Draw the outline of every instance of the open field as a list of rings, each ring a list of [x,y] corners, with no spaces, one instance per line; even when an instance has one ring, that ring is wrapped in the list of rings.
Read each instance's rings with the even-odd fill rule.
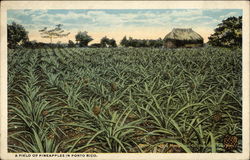
[[[201,153],[214,152],[242,152],[242,102],[241,97],[242,49],[233,50],[222,48],[213,48],[205,47],[194,49],[175,49],[171,50],[163,49],[137,48],[114,48],[92,49],[88,48],[42,49],[23,49],[9,50],[8,55],[8,152],[136,152],[159,152],[163,153],[180,152],[197,152]]]

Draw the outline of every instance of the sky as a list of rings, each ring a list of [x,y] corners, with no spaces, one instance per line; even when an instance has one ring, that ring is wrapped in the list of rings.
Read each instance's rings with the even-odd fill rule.
[[[53,40],[53,44],[59,41],[66,43],[70,40],[75,41],[75,35],[80,31],[87,31],[90,36],[94,39],[91,43],[98,43],[102,37],[106,36],[109,38],[114,38],[118,44],[124,36],[131,37],[138,39],[152,39],[163,38],[174,28],[191,28],[202,36],[207,43],[208,38],[214,31],[218,24],[223,20],[231,16],[242,16],[242,10],[238,9],[209,9],[205,10],[197,9],[104,9],[61,10],[49,10],[8,10],[7,15],[8,16],[7,23],[10,25],[13,21],[24,26],[24,27],[29,33],[29,39],[38,41],[39,42],[50,42],[50,40],[45,38],[41,38],[39,30],[45,27],[49,29],[55,28],[57,24],[63,24],[62,29],[64,29],[66,33],[70,32],[69,36],[62,38]]]

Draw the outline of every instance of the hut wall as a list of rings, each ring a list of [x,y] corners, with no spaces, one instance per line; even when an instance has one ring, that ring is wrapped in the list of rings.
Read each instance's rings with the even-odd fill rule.
[[[176,48],[177,47],[174,41],[166,41],[164,45],[166,48]]]
[[[165,48],[171,48],[184,47],[188,48],[201,47],[203,46],[203,41],[190,41],[180,40],[176,40],[170,39],[172,40],[166,40],[164,44]]]

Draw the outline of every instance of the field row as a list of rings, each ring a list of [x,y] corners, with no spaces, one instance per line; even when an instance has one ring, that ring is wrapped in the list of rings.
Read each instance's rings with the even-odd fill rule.
[[[89,49],[70,48],[66,49],[29,49],[9,50],[8,57],[8,126],[9,130],[8,143],[10,152],[136,152],[160,152],[164,153],[179,152],[242,152],[242,134],[241,69],[241,50],[232,50],[220,48],[178,49],[169,50],[165,49],[133,48],[119,48]]]

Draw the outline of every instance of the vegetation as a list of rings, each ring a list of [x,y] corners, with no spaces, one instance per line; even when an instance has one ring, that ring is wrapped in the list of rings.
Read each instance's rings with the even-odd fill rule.
[[[124,36],[120,43],[121,46],[128,47],[128,41],[126,36]]]
[[[76,41],[79,45],[81,47],[87,47],[89,42],[90,42],[94,39],[92,37],[88,35],[86,31],[82,32],[78,32],[76,36],[75,37]]]
[[[208,48],[204,47],[197,49],[177,49],[173,50],[149,48],[108,48],[96,49],[82,48],[8,49],[8,151],[13,152],[113,152],[156,152],[160,153],[183,152],[197,152],[201,153],[222,152],[242,152],[242,107],[241,78],[242,70],[241,49],[232,50],[225,48]]]
[[[60,44],[52,44],[52,39],[67,36],[71,33],[64,34],[64,32],[61,28],[62,24],[58,24],[55,29],[47,30],[47,27],[39,31],[43,38],[49,38],[51,43],[50,44],[39,42],[33,41],[29,41],[28,37],[28,33],[22,25],[17,24],[14,22],[10,25],[8,25],[8,48],[15,48],[19,46],[23,46],[27,48],[53,47],[67,47],[71,48],[76,46],[83,47],[88,47],[88,45],[93,39],[86,31],[82,32],[78,32],[75,36],[76,44],[71,40],[69,41],[68,45]],[[222,21],[215,30],[215,33],[210,36],[208,43],[213,46],[230,47],[241,47],[242,43],[242,16],[238,17],[230,17]],[[190,29],[173,29],[164,39],[173,39],[177,42],[176,46],[181,46],[186,43],[198,43],[203,44],[203,38],[199,35]],[[121,46],[126,47],[140,47],[161,48],[163,45],[163,40],[159,38],[155,40],[151,39],[135,39],[131,37],[127,38],[125,35],[120,43]],[[110,39],[105,36],[101,39],[99,43],[92,44],[90,47],[93,48],[117,47],[115,39]],[[187,34],[189,34],[189,39],[191,31],[191,40],[187,40]],[[192,45],[187,45],[188,47],[192,47]]]
[[[72,45],[73,44],[59,43],[61,42],[55,43],[48,43],[33,41],[30,41],[26,42],[23,46],[22,44],[22,49],[23,47],[26,48],[30,48],[34,49],[41,48],[67,48],[65,47],[73,48],[71,47]]]
[[[130,36],[128,40],[125,35],[124,38],[121,40],[120,45],[126,47],[148,47],[159,48],[163,46],[163,40],[160,38],[156,40],[150,39],[151,40],[141,39],[143,40],[139,39],[134,39],[131,37]]]
[[[236,47],[241,47],[242,43],[242,16],[238,17],[230,17],[222,21],[215,30],[215,33],[213,34],[209,37],[209,41],[208,43],[214,46],[233,47],[238,46]]]
[[[71,40],[69,40],[68,43],[68,47],[70,48],[75,47],[75,45],[73,41]]]
[[[44,28],[38,31],[40,32],[42,38],[48,38],[50,39],[50,43],[52,43],[53,38],[54,39],[68,36],[70,33],[70,32],[65,34],[61,27],[62,27],[62,24],[58,24],[54,29],[48,30],[47,31],[47,27]]]
[[[94,43],[90,45],[90,48],[102,48],[103,47],[102,44],[98,43]]]
[[[28,38],[28,33],[23,26],[14,22],[11,23],[13,24],[8,24],[7,27],[8,39],[7,37],[8,48],[16,48],[20,45],[22,45],[26,43],[29,39]]]
[[[151,152],[166,153],[194,152],[198,153],[225,152],[242,152],[242,76],[242,51],[240,47],[233,50],[225,48],[215,48],[205,47],[197,49],[159,49],[164,44],[161,38],[156,40],[127,38],[126,35],[120,42],[122,48],[118,48],[115,40],[104,37],[97,43],[92,44],[87,48],[77,48],[86,47],[93,39],[86,31],[76,33],[76,44],[70,39],[68,44],[56,43],[45,43],[28,40],[28,32],[20,25],[13,22],[8,28],[8,80],[8,152],[81,152],[94,152],[99,153],[104,152],[147,153]],[[230,17],[222,22],[208,40],[211,45],[224,47],[241,46],[242,30],[242,18]],[[52,39],[67,36],[61,28],[62,24],[50,30],[46,28],[40,30],[42,37]],[[22,46],[32,49],[18,48]]]
[[[105,37],[102,38],[100,42],[102,48],[103,47],[110,47],[108,48],[113,47],[117,47],[116,41],[114,39],[110,39],[105,36]]]

